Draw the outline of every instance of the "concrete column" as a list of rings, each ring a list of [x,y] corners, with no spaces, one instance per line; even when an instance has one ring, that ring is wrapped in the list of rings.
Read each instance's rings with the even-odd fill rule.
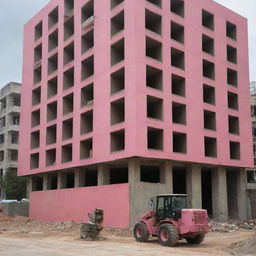
[[[85,186],[85,171],[79,168],[75,168],[77,169],[74,169],[74,187],[76,188]]]
[[[202,207],[202,194],[201,175],[201,166],[196,164],[194,164],[187,168],[186,173],[186,184],[187,196],[188,206],[192,208],[199,209],[203,208]]]
[[[134,159],[130,159],[128,165],[128,178],[129,184],[134,184],[140,182],[140,160],[136,158],[132,158]]]
[[[62,171],[59,171],[57,175],[57,188],[60,189],[66,188],[66,180],[67,176],[66,178],[66,173]]]
[[[46,172],[44,175],[43,173],[43,190],[48,190],[50,184],[49,183],[49,176]]]
[[[101,164],[101,165],[98,166],[98,186],[105,185],[111,184],[110,183],[110,178],[109,167],[106,165]]]
[[[172,165],[170,161],[166,161],[161,165],[160,182],[161,183],[166,184],[166,185],[168,188],[168,193],[173,193],[173,180]]]
[[[33,189],[33,180],[32,176],[29,176],[27,180],[27,198],[29,198],[31,193]]]
[[[212,175],[212,200],[213,216],[214,220],[216,220],[222,222],[226,222],[228,219],[228,214],[227,193],[227,186],[226,173],[226,169],[223,167],[217,167],[219,168],[213,170]]]
[[[246,173],[245,169],[239,169],[241,170],[237,171],[237,190],[238,214],[238,218],[241,220],[247,220],[247,216],[246,193]]]

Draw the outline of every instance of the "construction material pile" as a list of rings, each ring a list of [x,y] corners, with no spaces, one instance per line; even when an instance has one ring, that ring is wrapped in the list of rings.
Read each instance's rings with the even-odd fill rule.
[[[247,221],[235,221],[227,223],[210,222],[211,231],[214,232],[227,233],[237,231],[247,231],[256,230],[256,220],[249,220]]]
[[[250,239],[249,239],[242,241],[236,242],[231,244],[229,249],[230,249],[231,254],[235,255],[244,256],[255,256],[256,254],[256,232],[255,232]]]

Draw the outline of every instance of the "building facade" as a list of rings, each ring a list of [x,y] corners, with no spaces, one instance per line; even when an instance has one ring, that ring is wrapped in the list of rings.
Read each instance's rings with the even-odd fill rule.
[[[250,108],[247,27],[246,19],[211,0],[76,0],[53,0],[25,25],[23,78],[19,160],[19,175],[30,177],[30,216],[42,220],[67,220],[84,221],[88,212],[97,207],[105,210],[105,225],[122,227],[130,225],[147,209],[149,199],[157,193],[187,193],[189,206],[196,208],[204,207],[215,220],[224,221],[230,218],[247,219],[245,200],[246,180],[245,168],[253,166]]]
[[[19,133],[20,111],[20,104],[21,84],[12,82],[4,86],[0,91],[0,199],[4,199],[3,179],[7,169],[11,168],[17,170],[18,152]]]

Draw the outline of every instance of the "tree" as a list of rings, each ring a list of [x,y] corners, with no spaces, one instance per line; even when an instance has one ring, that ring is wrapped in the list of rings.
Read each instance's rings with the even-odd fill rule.
[[[3,182],[6,199],[12,199],[21,200],[21,199],[26,197],[27,183],[27,179],[24,177],[19,177],[18,178],[16,169],[10,168],[11,169],[7,169],[6,173],[5,173]]]

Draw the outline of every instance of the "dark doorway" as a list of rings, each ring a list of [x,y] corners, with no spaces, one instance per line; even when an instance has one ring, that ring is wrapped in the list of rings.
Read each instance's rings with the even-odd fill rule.
[[[186,167],[173,167],[173,193],[176,194],[186,194]]]
[[[212,217],[212,169],[202,169],[201,179],[202,189],[202,208],[207,210],[208,212],[209,217],[213,218]]]

